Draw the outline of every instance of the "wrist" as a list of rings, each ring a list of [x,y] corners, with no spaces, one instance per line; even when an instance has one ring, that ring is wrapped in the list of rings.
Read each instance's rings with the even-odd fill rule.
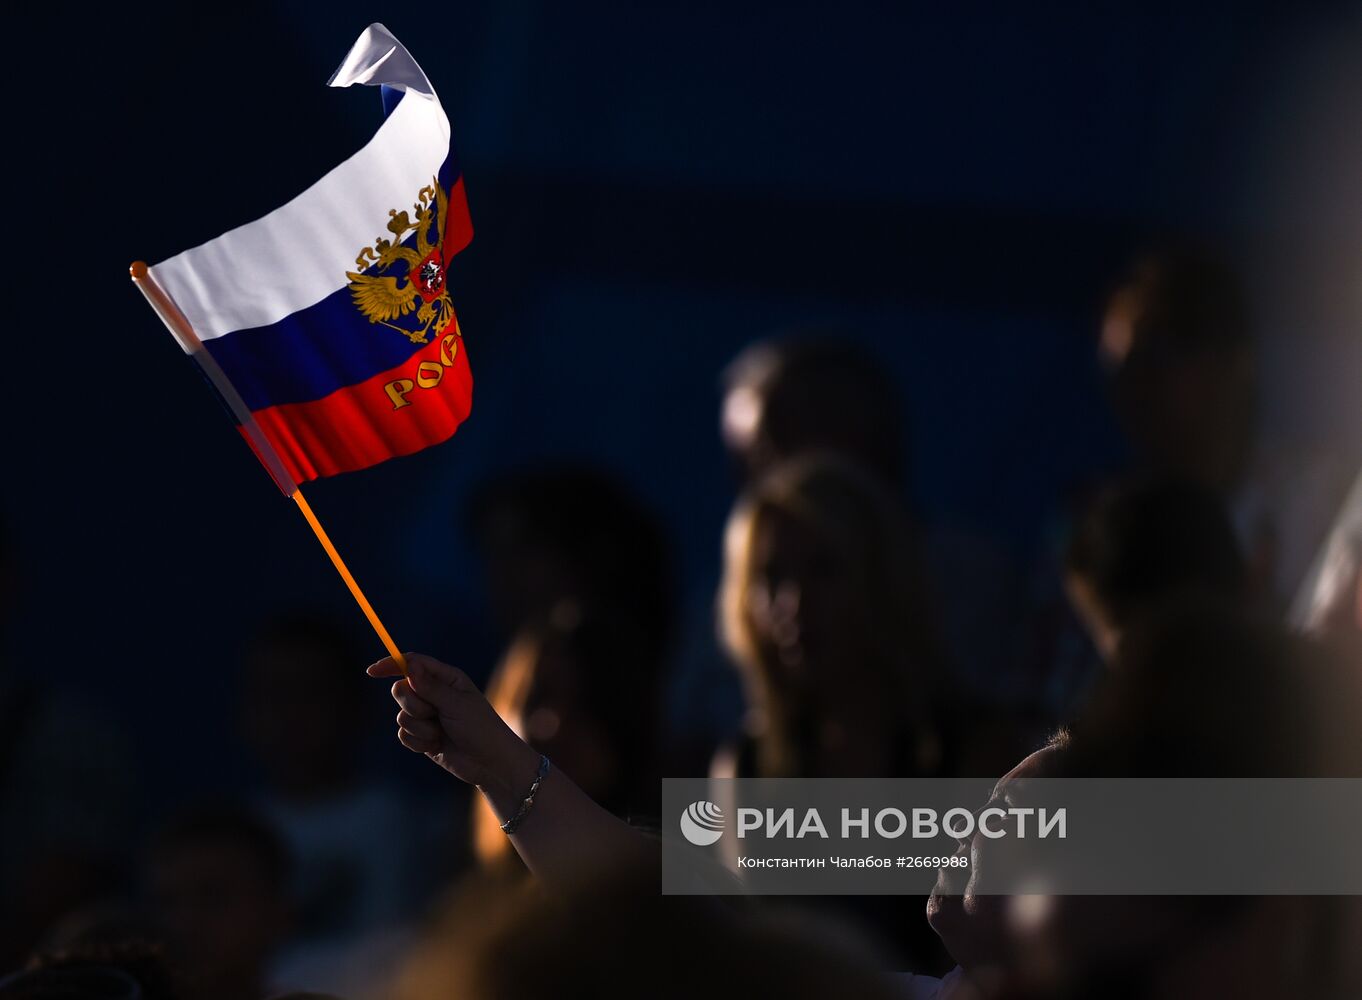
[[[500,818],[504,821],[515,815],[537,775],[541,755],[507,728],[508,745],[498,764],[479,787]]]
[[[527,792],[521,800],[516,812],[501,823],[501,830],[509,836],[514,835],[533,807],[542,784],[552,766],[547,756],[541,754],[538,759],[538,765],[536,775]]]

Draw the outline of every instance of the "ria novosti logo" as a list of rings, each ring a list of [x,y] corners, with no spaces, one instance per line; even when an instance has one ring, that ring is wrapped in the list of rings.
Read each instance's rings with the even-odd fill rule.
[[[692,844],[698,846],[709,846],[718,841],[724,831],[724,817],[722,809],[712,802],[702,800],[694,802],[685,809],[680,818],[680,824],[683,835]]]

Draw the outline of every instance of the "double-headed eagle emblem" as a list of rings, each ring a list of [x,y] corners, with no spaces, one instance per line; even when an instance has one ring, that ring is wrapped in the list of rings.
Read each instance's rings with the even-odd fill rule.
[[[447,289],[442,247],[449,199],[435,177],[432,184],[421,189],[414,205],[415,220],[405,211],[390,210],[387,228],[393,239],[378,238],[372,246],[361,250],[355,261],[356,271],[346,273],[354,303],[371,323],[381,324],[401,333],[414,343],[427,343],[432,330],[438,336],[455,316]],[[416,327],[408,327],[394,322],[414,311]],[[403,244],[413,230],[416,238],[415,248]],[[405,266],[405,272],[385,274],[400,264]],[[433,226],[435,231],[434,241],[430,237]]]

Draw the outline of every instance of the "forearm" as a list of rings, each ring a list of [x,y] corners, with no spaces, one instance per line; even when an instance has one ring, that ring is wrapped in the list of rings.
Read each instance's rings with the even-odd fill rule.
[[[408,673],[394,683],[392,693],[402,710],[398,713],[399,740],[412,751],[422,753],[460,779],[477,785],[503,823],[519,815],[540,770],[540,756],[503,721],[464,673],[429,656],[408,653]],[[596,804],[564,774],[551,767],[535,793],[530,807],[515,825],[511,843],[533,873],[547,882],[560,883],[578,874],[584,863],[603,862],[660,866],[660,850],[657,840],[637,831]],[[372,677],[399,677],[402,668],[389,657],[367,668]]]
[[[657,839],[632,827],[597,804],[564,773],[555,767],[549,771],[534,798],[533,805],[510,836],[511,843],[532,873],[548,884],[559,884],[578,877],[584,865],[599,863],[660,866],[660,849]],[[528,746],[504,775],[479,787],[500,819],[504,821],[517,814],[538,768],[538,754]]]

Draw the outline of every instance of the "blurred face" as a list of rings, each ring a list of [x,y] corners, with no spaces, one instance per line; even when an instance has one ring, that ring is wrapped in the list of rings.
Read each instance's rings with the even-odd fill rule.
[[[970,857],[968,868],[939,868],[937,883],[927,905],[928,921],[954,959],[967,970],[1004,969],[1010,966],[1010,925],[1018,916],[1027,917],[1031,906],[1043,906],[1044,897],[987,895],[977,892],[1002,852],[1014,849],[1012,838],[990,839],[978,832],[969,839],[958,840],[957,856]],[[1058,749],[1046,748],[1030,755],[999,781],[985,807],[1012,808],[1027,805],[1017,800],[1018,789],[1014,783],[1020,779],[1042,777]]]
[[[1177,350],[1161,339],[1138,332],[1140,317],[1137,306],[1128,293],[1118,293],[1111,301],[1103,320],[1097,355],[1107,375],[1113,408],[1133,446],[1147,463],[1218,490],[1233,487],[1242,472],[1252,445],[1254,391],[1253,359],[1249,351]]]
[[[1197,907],[1181,907],[1179,897],[1068,895],[983,895],[979,890],[1000,867],[1018,870],[1031,859],[1006,855],[1024,844],[1011,838],[992,840],[977,832],[971,840],[960,841],[957,853],[971,858],[968,869],[942,868],[927,908],[928,919],[954,959],[980,983],[1008,983],[1021,989],[1022,995],[1049,995],[1052,989],[1064,996],[1098,970],[1122,970],[1124,986],[1133,986],[1132,969],[1149,978],[1135,995],[1171,997],[1170,984],[1186,989],[1177,996],[1249,996],[1248,989],[1229,986],[1225,968],[1216,965],[1223,958],[1271,988],[1263,996],[1291,995],[1287,984],[1300,981],[1300,967],[1281,965],[1285,926],[1305,926],[1303,922],[1269,918],[1267,939],[1249,946],[1209,927]],[[1004,808],[1029,806],[1020,779],[1046,777],[1063,749],[1050,747],[1034,753],[998,782],[987,805]],[[1209,940],[1229,946],[1223,956],[1208,948],[1210,980],[1199,983],[1188,968],[1179,965]],[[1165,975],[1172,981],[1150,986]]]
[[[746,616],[763,663],[778,674],[771,680],[797,688],[816,687],[842,670],[853,669],[859,655],[861,620],[852,569],[827,541],[805,523],[779,510],[761,513],[754,528],[749,559]]]

